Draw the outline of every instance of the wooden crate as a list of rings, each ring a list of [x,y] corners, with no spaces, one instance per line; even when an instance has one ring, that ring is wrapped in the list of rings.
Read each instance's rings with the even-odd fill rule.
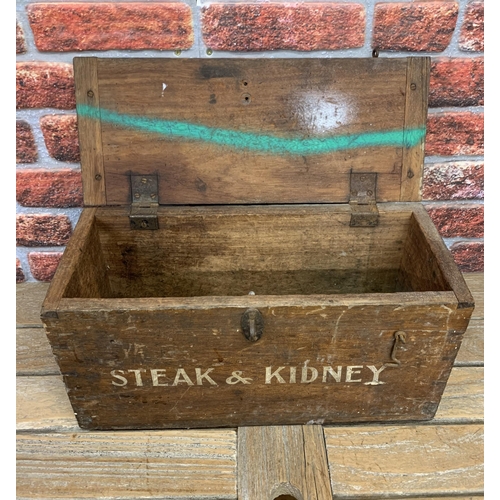
[[[422,173],[430,58],[395,59],[231,59],[223,60],[74,58],[85,207],[43,303],[42,318],[80,427],[87,429],[142,429],[351,422],[426,420],[434,417],[475,303],[457,266],[419,201]]]

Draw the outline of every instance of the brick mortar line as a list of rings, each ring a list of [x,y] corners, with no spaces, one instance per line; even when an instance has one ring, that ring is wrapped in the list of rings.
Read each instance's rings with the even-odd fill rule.
[[[344,2],[361,4],[365,7],[366,21],[364,47],[357,49],[303,52],[295,51],[280,51],[244,52],[218,51],[214,52],[214,56],[223,58],[250,57],[273,57],[277,52],[281,57],[300,58],[306,54],[310,57],[371,57],[371,42],[373,30],[374,9],[379,0],[343,0]],[[39,52],[36,48],[26,9],[28,5],[41,2],[30,0],[17,0],[16,16],[19,20],[24,32],[27,46],[27,54],[17,55],[17,61],[41,61],[46,60],[48,55],[51,62],[64,62],[71,63],[74,56],[82,55],[82,52]],[[423,52],[397,51],[393,52],[383,51],[380,57],[398,57],[412,55],[439,57],[471,58],[480,57],[485,52],[460,51],[458,44],[459,37],[468,0],[458,0],[459,8],[456,26],[449,45],[443,52]],[[206,47],[202,41],[201,9],[213,3],[241,4],[250,3],[260,3],[264,4],[268,2],[206,2],[193,0],[183,1],[174,0],[175,3],[181,3],[189,5],[192,10],[194,41],[193,47],[183,52],[180,57],[214,57],[206,55]],[[112,51],[83,51],[86,56],[115,57],[157,57],[162,54],[169,54],[169,57],[176,57],[173,51],[140,51],[114,50]],[[70,3],[58,0],[49,0],[49,3]],[[297,5],[297,3],[287,1],[278,3]],[[90,0],[91,3],[103,3],[97,0]],[[395,3],[400,0],[383,0]],[[124,0],[129,3],[134,0]],[[311,0],[311,4],[317,1]]]
[[[431,207],[434,206],[456,206],[457,208],[465,206],[484,206],[484,199],[472,199],[468,200],[421,200],[422,205]]]

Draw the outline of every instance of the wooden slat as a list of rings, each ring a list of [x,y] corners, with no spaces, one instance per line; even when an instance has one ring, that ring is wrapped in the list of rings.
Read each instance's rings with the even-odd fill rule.
[[[405,129],[420,128],[425,128],[427,116],[428,87],[429,83],[430,57],[408,58],[406,90],[405,125]],[[410,148],[404,148],[403,153],[403,162],[401,176],[401,201],[417,201],[421,200],[421,186],[423,174],[424,146],[424,139],[420,143]]]
[[[102,153],[101,122],[97,120],[78,113],[78,128],[81,159],[84,205],[91,206],[106,204],[105,187],[105,180]],[[97,57],[75,58],[74,65],[77,111],[83,106],[93,106],[96,110],[97,116],[99,112],[99,90],[97,68]]]
[[[331,477],[335,498],[384,498],[416,496],[479,495],[483,494],[483,425],[434,425],[329,427],[324,429]]]
[[[234,430],[219,430],[197,431],[185,431],[98,433],[83,433],[21,434],[17,436],[17,498],[36,499],[67,499],[76,500],[84,498],[103,499],[162,499],[209,500],[236,499],[236,434]]]
[[[40,317],[41,306],[49,287],[49,283],[39,283],[22,283],[16,285],[16,323],[24,327],[37,326],[43,326]]]
[[[59,369],[54,357],[49,343],[43,328],[18,328],[16,332],[16,371],[17,375],[50,375],[59,374]]]
[[[432,422],[447,423],[463,423],[482,422],[484,418],[484,369],[481,367],[465,367],[461,368],[454,368],[451,373],[444,393],[436,415]]]
[[[238,500],[274,499],[280,497],[313,500],[331,500],[332,496],[322,427],[318,425],[301,426],[242,427],[238,429]]]
[[[49,432],[78,431],[79,427],[69,401],[61,376],[24,376],[16,378],[16,425],[17,431],[28,431],[33,432],[40,431]]]
[[[74,275],[81,275],[80,262],[85,262],[93,257],[96,265],[95,268],[87,269],[87,273],[89,277],[94,278],[88,286],[92,290],[99,286],[100,280],[103,280],[104,270],[98,266],[101,257],[100,252],[95,251],[92,245],[93,239],[89,237],[95,230],[94,219],[96,208],[85,208],[82,212],[71,238],[68,243],[62,258],[58,266],[42,304],[41,310],[41,314],[45,316],[57,317],[57,310],[59,303]],[[76,257],[82,255],[81,259]],[[88,250],[94,250],[92,253]]]
[[[475,308],[472,315],[472,319],[484,319],[484,273],[465,273],[464,276],[466,282],[474,298],[475,302]]]
[[[472,319],[464,335],[463,340],[455,361],[455,366],[483,366],[484,362],[484,321],[481,319]]]

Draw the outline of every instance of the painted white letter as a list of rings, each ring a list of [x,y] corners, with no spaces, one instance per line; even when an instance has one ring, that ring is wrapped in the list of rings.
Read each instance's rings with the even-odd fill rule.
[[[360,373],[363,366],[347,366],[347,370],[345,382],[361,382],[361,379],[357,379],[353,380],[352,375],[358,374]]]
[[[266,373],[265,384],[270,384],[273,377],[276,377],[278,383],[286,383],[279,373],[281,370],[285,368],[283,365],[282,367],[278,367],[274,372],[271,372],[272,368],[273,367],[266,367]]]
[[[153,384],[153,386],[168,386],[168,384],[166,383],[160,383],[158,379],[160,377],[166,377],[165,373],[163,373],[167,370],[163,369],[152,369],[150,370]]]
[[[139,369],[135,370],[128,370],[129,373],[134,373],[135,375],[136,382],[136,386],[143,386],[143,380],[142,382],[141,372],[143,372],[146,370],[142,369]]]
[[[316,368],[307,366],[309,360],[306,360],[302,369],[302,372],[301,383],[308,383],[312,382],[316,379],[318,375],[318,371]],[[311,376],[308,380],[307,374],[308,376],[308,370],[312,371],[311,372]]]
[[[176,376],[172,385],[176,386],[180,383],[186,383],[191,386],[194,385],[193,383],[186,373],[184,369],[180,368],[177,371]],[[181,377],[182,375],[182,379],[181,381]]]
[[[373,373],[373,380],[370,382],[365,382],[365,385],[376,385],[385,384],[385,382],[381,381],[379,381],[379,374],[387,367],[383,364],[379,370],[377,370],[375,366],[369,365],[366,367],[369,368]]]
[[[122,376],[117,374],[117,372],[124,374],[124,371],[122,370],[113,370],[110,372],[112,376],[120,380],[121,382],[122,383],[118,383],[113,380],[112,379],[112,384],[116,386],[123,386],[127,385],[128,382],[126,378]]]
[[[203,379],[205,379],[212,385],[217,385],[217,384],[208,374],[215,369],[211,368],[207,369],[202,375],[200,368],[195,368],[197,383],[197,385],[203,385]]]
[[[335,372],[331,366],[324,366],[323,369],[323,373],[322,382],[325,383],[327,382],[327,378],[328,374],[332,376],[336,382],[340,382],[341,380],[342,370],[343,366],[337,366],[337,371]]]

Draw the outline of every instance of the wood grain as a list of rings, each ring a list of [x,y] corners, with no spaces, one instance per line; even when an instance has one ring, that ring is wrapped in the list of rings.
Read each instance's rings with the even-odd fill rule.
[[[278,417],[282,424],[306,423],[310,421],[336,422],[388,420],[429,419],[434,413],[447,380],[460,339],[458,335],[448,335],[448,330],[461,331],[466,325],[454,317],[453,292],[428,292],[416,298],[413,306],[404,304],[405,294],[380,294],[382,299],[355,305],[349,300],[341,307],[331,299],[305,306],[300,296],[285,306],[274,306],[269,298],[256,296],[243,300],[243,307],[204,304],[200,298],[197,306],[168,307],[166,299],[145,299],[121,309],[113,299],[94,299],[97,309],[87,310],[78,299],[73,310],[65,308],[72,299],[64,299],[58,311],[59,320],[47,319],[47,330],[80,424],[85,428],[115,429],[124,428],[199,427],[249,425],[271,425]],[[264,318],[265,332],[259,342],[251,343],[241,334],[241,315],[253,303],[264,303],[259,309]],[[406,345],[400,349],[401,368],[384,369],[383,384],[372,384],[373,374],[368,364],[380,368],[390,357],[394,343],[394,331],[406,331]],[[342,379],[338,383],[324,371],[329,367],[343,366]],[[209,368],[214,381],[196,381],[195,368],[203,372]],[[425,300],[429,294],[452,295],[451,302],[436,299],[436,305]],[[347,366],[361,366],[356,383],[351,382]],[[179,382],[178,370],[182,367],[191,379]],[[144,370],[144,378],[139,385],[132,370]],[[280,366],[284,378],[267,379]],[[162,375],[161,386],[154,381],[157,368]],[[117,382],[113,373],[126,377],[125,383]],[[248,384],[236,378],[235,374],[248,378]],[[426,317],[426,330],[422,329],[422,317]],[[315,374],[312,381],[306,373]]]
[[[16,428],[18,432],[59,432],[80,430],[68,398],[61,376],[40,376],[17,376],[16,381]]]
[[[484,319],[484,273],[465,273],[464,276],[466,282],[474,298],[476,305],[471,317],[471,319]]]
[[[484,418],[484,369],[481,367],[455,367],[451,372],[450,377],[437,412],[433,421],[443,423],[476,423],[483,422]]]
[[[78,129],[82,174],[84,206],[106,205],[105,180],[102,152],[101,125],[100,121],[86,117],[78,112]],[[74,71],[76,102],[77,106],[87,105],[94,106],[98,111],[99,103],[98,65],[96,57],[80,58],[76,57],[74,61]]]
[[[17,498],[44,499],[69,499],[73,500],[86,498],[105,499],[171,499],[236,500],[236,434],[234,430],[185,431],[102,433],[41,433],[17,434]]]
[[[382,134],[388,131],[403,131],[404,126],[422,126],[426,121],[419,116],[412,120],[408,116],[419,107],[411,103],[425,95],[420,88],[427,84],[424,64],[412,73],[419,85],[419,91],[407,97],[407,58],[371,59],[258,59],[178,60],[170,58],[103,58],[97,60],[98,86],[98,104],[101,110],[99,127],[84,129],[89,136],[81,144],[85,150],[88,146],[92,158],[97,154],[102,135],[102,161],[105,173],[107,204],[130,204],[129,175],[155,173],[159,175],[159,204],[315,203],[346,202],[349,198],[349,171],[378,171],[377,197],[379,201],[399,201],[401,197],[401,173],[404,151],[402,146],[368,146],[317,154],[295,154],[285,151],[247,149],[248,143],[273,144],[274,139],[262,139],[266,135],[299,143],[305,140],[339,135]],[[199,141],[199,127],[207,127],[218,134],[254,134],[253,139],[239,144],[232,140],[222,145],[211,142],[212,131],[207,142]],[[188,135],[184,138],[162,133],[166,123],[180,123]],[[82,96],[80,104],[93,104],[86,94],[88,86],[77,78],[76,83]],[[90,66],[94,75],[94,58],[76,58],[80,67]],[[93,120],[80,108],[84,124]],[[414,184],[420,172],[415,168]],[[412,166],[420,159],[413,155]]]
[[[16,331],[16,375],[50,375],[59,374],[60,372],[43,328],[18,328]]]
[[[317,425],[301,426],[239,427],[238,432],[238,500],[272,500],[287,495],[297,500],[332,500],[332,495],[322,426]]]
[[[405,129],[416,127],[425,127],[427,120],[429,78],[430,70],[430,57],[408,58],[406,89]],[[401,175],[401,201],[421,201],[421,187],[423,175],[424,149],[424,139],[421,142],[411,147],[403,149],[403,161]]]
[[[328,427],[324,429],[332,483],[336,498],[383,498],[421,496],[481,495],[483,491],[483,426],[474,424],[466,425],[384,426]]]
[[[469,325],[465,334],[455,362],[455,366],[484,366],[484,320],[480,319],[472,319],[469,323]],[[483,307],[482,306],[479,302],[479,307]]]
[[[41,432],[70,430],[78,428],[76,420],[65,390],[61,376],[29,376],[17,377],[18,397],[16,402],[18,418],[17,431],[37,431]],[[434,419],[428,422],[431,426],[435,423],[476,423],[483,420],[483,370],[479,366],[469,368],[454,368],[451,373],[447,387],[444,393],[437,413]]]
[[[43,325],[40,316],[41,308],[49,287],[49,283],[21,283],[16,285],[16,324],[25,327],[42,327]]]

